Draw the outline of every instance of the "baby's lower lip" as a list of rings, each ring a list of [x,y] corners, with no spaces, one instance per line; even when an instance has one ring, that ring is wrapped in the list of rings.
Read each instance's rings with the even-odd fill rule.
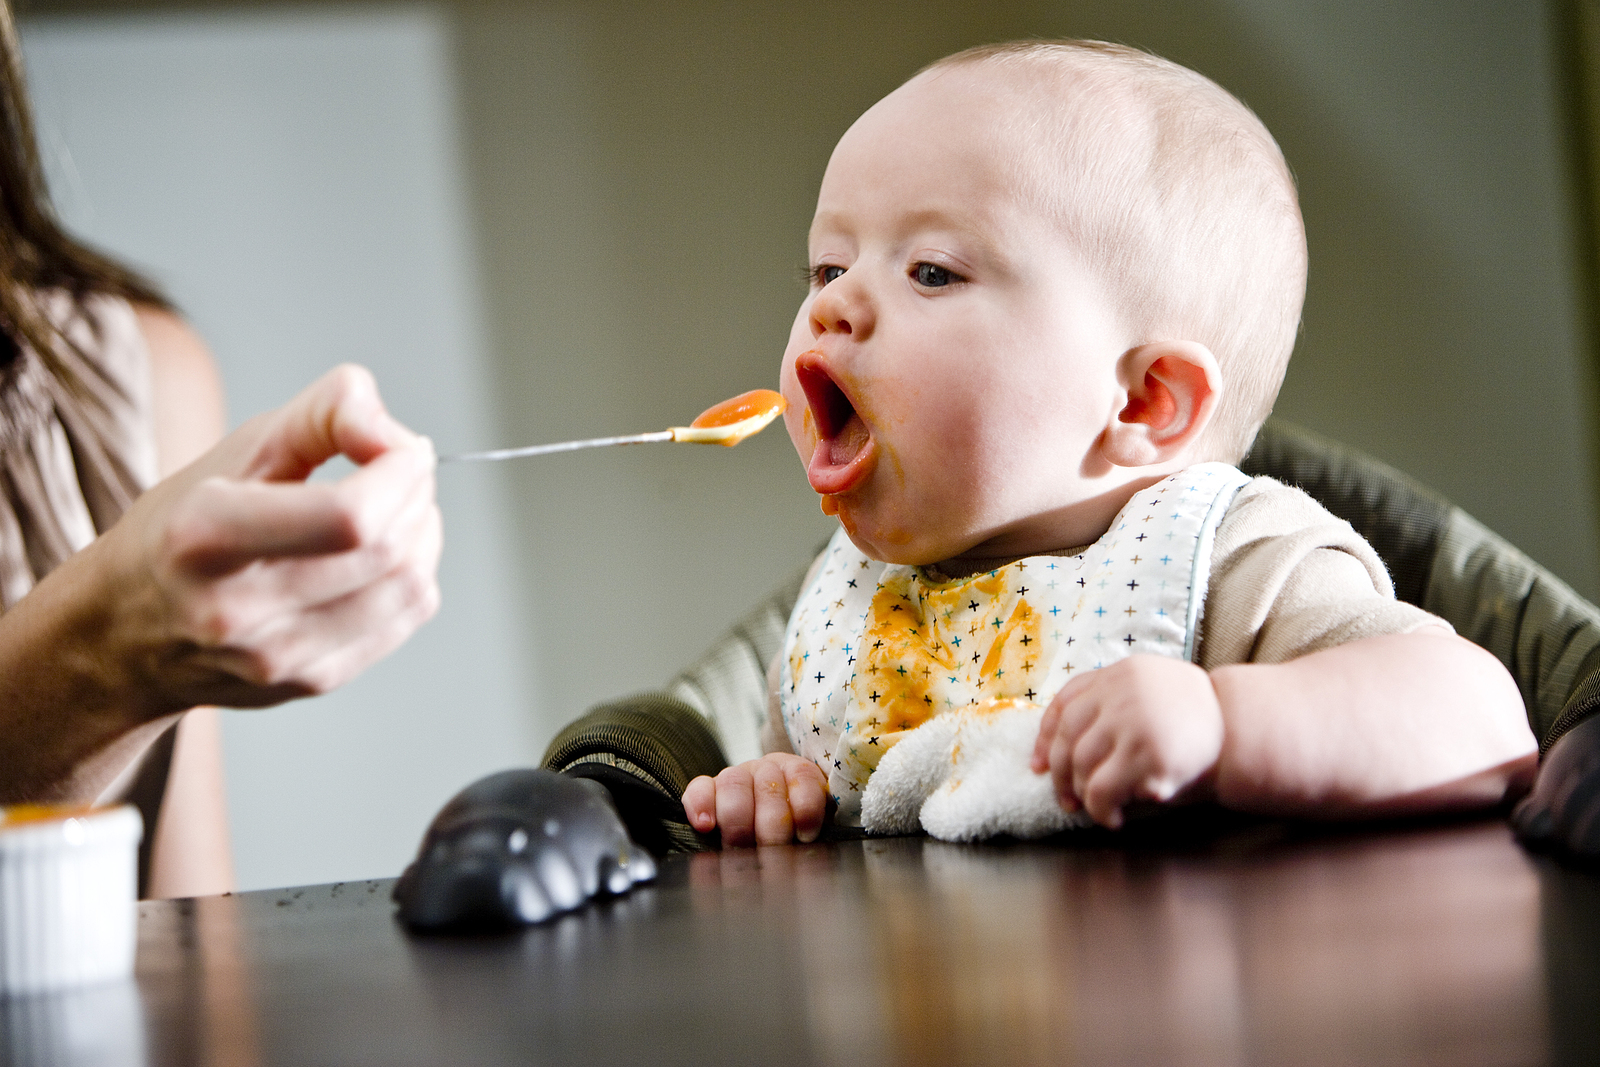
[[[815,446],[807,470],[808,479],[813,489],[820,494],[835,495],[846,493],[860,485],[872,471],[877,457],[877,449],[869,432],[857,415],[833,437],[820,439]]]

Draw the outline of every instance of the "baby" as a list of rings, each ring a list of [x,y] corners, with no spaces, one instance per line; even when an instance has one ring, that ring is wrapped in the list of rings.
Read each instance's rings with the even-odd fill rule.
[[[809,242],[811,282],[782,361],[787,426],[816,492],[842,529],[810,571],[770,676],[773,699],[764,757],[691,782],[682,799],[691,824],[733,846],[814,840],[826,818],[890,833],[924,827],[940,837],[1037,836],[1086,820],[1116,828],[1129,802],[1210,799],[1241,810],[1343,816],[1493,804],[1531,778],[1537,752],[1516,687],[1498,661],[1419,609],[1395,601],[1385,568],[1364,540],[1297,490],[1235,470],[1273,404],[1297,334],[1307,259],[1294,183],[1273,138],[1247,108],[1203,76],[1133,48],[1067,40],[980,47],[934,63],[869,110],[841,138],[824,176]]]

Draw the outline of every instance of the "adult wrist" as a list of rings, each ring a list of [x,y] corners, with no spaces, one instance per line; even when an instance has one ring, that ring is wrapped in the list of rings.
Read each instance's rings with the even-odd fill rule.
[[[0,773],[0,801],[92,799],[97,793],[93,781],[104,776],[103,763],[120,741],[158,713],[148,703],[129,699],[128,665],[108,648],[113,606],[99,576],[100,562],[88,548],[52,572],[0,618],[0,740],[8,754]]]

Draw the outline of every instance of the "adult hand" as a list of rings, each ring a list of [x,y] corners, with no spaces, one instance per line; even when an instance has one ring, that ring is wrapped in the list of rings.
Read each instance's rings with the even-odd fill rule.
[[[104,593],[94,625],[104,681],[111,691],[140,696],[139,718],[149,718],[195,705],[260,706],[333,689],[393,649],[435,612],[439,599],[435,570],[442,545],[440,517],[434,499],[434,456],[431,443],[398,424],[384,408],[369,372],[346,365],[330,372],[282,408],[252,419],[192,464],[142,495],[116,526],[82,553]],[[305,480],[320,464],[341,453],[360,467],[339,482],[311,483]]]
[[[1586,719],[1562,735],[1543,757],[1531,793],[1514,808],[1510,822],[1518,837],[1529,847],[1561,853],[1577,859],[1593,860],[1600,857],[1600,714]]]

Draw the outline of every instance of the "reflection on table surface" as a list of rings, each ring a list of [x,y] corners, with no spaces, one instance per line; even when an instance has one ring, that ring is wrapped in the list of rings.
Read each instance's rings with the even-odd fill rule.
[[[1600,875],[1569,871],[1520,851],[1501,822],[1478,822],[1336,833],[1242,823],[1194,840],[1093,837],[1069,843],[958,846],[912,837],[707,854],[669,860],[657,885],[528,931],[470,938],[410,937],[393,921],[387,880],[143,905],[137,984],[4,1003],[8,1063],[288,1064],[755,1063],[765,1064],[1112,1063],[1498,1064],[1584,1061],[1595,1043],[1600,944]]]

